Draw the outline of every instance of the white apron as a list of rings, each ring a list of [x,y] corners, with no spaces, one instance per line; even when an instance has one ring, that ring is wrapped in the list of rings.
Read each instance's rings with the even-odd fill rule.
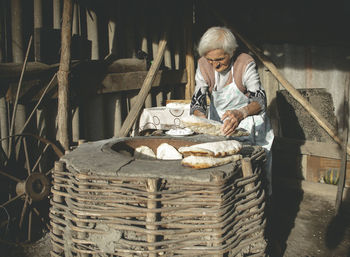
[[[253,145],[258,145],[264,148],[267,154],[266,170],[266,174],[269,186],[268,185],[269,195],[272,193],[271,184],[271,172],[272,164],[271,147],[273,142],[274,136],[273,130],[272,130],[269,119],[265,112],[260,114],[247,117],[241,121],[238,127],[246,130],[251,134],[248,136],[231,138],[240,141],[246,141]],[[248,97],[239,90],[233,79],[232,83],[225,86],[219,90],[214,90],[216,88],[216,83],[213,88],[211,95],[209,113],[209,119],[215,120],[221,122],[222,115],[228,110],[239,109],[248,105],[249,101]],[[215,82],[218,81],[218,72],[215,71]],[[233,78],[233,66],[231,70]]]

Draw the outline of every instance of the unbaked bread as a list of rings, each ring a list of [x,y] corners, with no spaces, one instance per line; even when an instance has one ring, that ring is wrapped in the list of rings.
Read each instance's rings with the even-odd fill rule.
[[[140,146],[136,148],[134,152],[134,158],[139,159],[156,159],[156,156],[152,149],[147,146]]]
[[[204,134],[206,134],[216,136],[225,136],[222,132],[222,128],[223,124],[217,121],[211,120],[204,118],[198,117],[194,115],[190,115],[185,117],[181,119],[182,126],[188,128],[197,133]],[[241,128],[237,128],[233,133],[231,136],[234,137],[249,136],[249,132]]]
[[[204,143],[196,144],[191,146],[181,147],[177,150],[185,156],[193,155],[196,156],[203,156],[222,157],[235,154],[239,152],[242,148],[242,144],[238,141],[234,140],[228,140],[224,141],[220,141]]]
[[[157,159],[168,160],[178,160],[182,159],[182,154],[177,151],[176,148],[171,145],[166,143],[163,143],[159,145],[157,149]]]
[[[181,161],[182,165],[196,169],[201,169],[219,166],[232,162],[236,161],[242,158],[242,156],[238,154],[236,155],[232,155],[224,157],[215,157],[201,156],[197,156],[191,155],[186,157]]]

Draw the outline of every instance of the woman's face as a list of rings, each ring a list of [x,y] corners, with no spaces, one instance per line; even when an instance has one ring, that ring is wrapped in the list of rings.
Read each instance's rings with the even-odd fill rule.
[[[231,59],[229,55],[225,53],[223,49],[214,49],[216,50],[212,50],[206,53],[204,56],[207,60],[213,67],[217,72],[221,72],[226,70],[230,65],[231,61]]]

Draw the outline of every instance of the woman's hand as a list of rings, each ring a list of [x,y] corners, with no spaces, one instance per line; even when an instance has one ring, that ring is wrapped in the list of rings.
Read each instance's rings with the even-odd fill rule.
[[[225,136],[229,136],[233,134],[233,133],[240,123],[245,117],[243,112],[239,110],[227,110],[223,115],[221,119],[222,120],[224,124],[223,123],[222,131]]]

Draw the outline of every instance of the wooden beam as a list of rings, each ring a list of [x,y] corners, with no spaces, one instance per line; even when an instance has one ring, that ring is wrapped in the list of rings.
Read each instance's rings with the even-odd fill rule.
[[[69,150],[69,79],[70,67],[71,51],[70,53],[71,41],[72,13],[73,5],[71,0],[64,0],[63,12],[61,42],[61,56],[59,70],[57,74],[58,82],[58,139],[60,143],[65,150]]]
[[[195,85],[195,68],[193,50],[193,41],[192,37],[193,31],[193,2],[191,1],[186,1],[185,6],[186,19],[185,24],[185,39],[186,63],[187,79],[188,81],[185,90],[185,99],[191,99],[194,91]]]
[[[143,82],[147,76],[148,71],[137,71],[139,72],[117,73],[111,73],[106,75],[102,82],[102,88],[98,93],[108,93],[125,91],[132,90],[136,90],[141,88]],[[163,85],[186,84],[187,80],[186,70],[165,70],[161,71],[158,71],[154,78],[154,80],[151,86],[156,87]]]
[[[0,66],[0,81],[18,81],[19,76],[20,76],[23,64],[21,63],[1,63]],[[26,68],[26,74],[25,79],[32,78],[36,78],[42,74],[44,74],[49,71],[57,69],[57,67],[54,67],[43,63],[37,62],[28,62]]]

